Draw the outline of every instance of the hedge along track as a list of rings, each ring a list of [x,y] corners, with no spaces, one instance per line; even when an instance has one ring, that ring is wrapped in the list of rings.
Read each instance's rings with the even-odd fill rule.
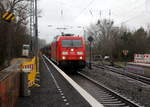
[[[116,92],[110,89],[103,85],[91,78],[84,74],[80,72],[78,72],[78,75],[82,77],[88,81],[86,82],[91,82],[97,86],[99,89],[100,87],[100,97],[99,95],[100,99],[99,97],[100,101],[98,102],[101,102],[104,106],[109,107],[143,107],[134,102],[129,99],[128,99]]]

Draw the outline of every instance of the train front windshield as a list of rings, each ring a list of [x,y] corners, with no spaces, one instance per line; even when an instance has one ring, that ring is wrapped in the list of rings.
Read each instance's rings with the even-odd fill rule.
[[[62,40],[62,47],[82,47],[82,40],[70,40],[66,39],[68,40]]]

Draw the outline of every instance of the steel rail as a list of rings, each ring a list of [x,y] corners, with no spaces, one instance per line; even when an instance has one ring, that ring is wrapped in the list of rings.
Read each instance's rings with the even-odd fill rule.
[[[105,106],[110,105],[110,106],[113,105],[124,106],[129,107],[127,106],[132,107],[143,107],[138,104],[125,97],[114,91],[110,89],[102,84],[101,84],[95,80],[84,74],[80,72],[78,72],[78,76],[79,75],[93,83],[100,87],[100,88],[105,91],[104,92],[108,93],[106,94],[106,98],[105,101],[104,101],[100,102],[103,104],[103,102],[104,102],[104,106],[107,105]],[[109,100],[108,94],[110,96],[111,94],[111,98]],[[108,101],[106,101],[107,98]]]
[[[106,69],[112,72],[123,75],[124,76],[126,76],[133,79],[147,84],[150,85],[150,78],[142,76],[143,75],[140,75],[128,72],[124,70],[124,73],[123,70],[115,69],[116,68],[111,68],[107,66],[97,65],[93,64],[94,66],[99,68]]]

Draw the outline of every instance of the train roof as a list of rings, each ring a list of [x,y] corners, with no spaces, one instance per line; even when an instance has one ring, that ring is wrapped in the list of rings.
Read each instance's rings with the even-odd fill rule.
[[[82,37],[76,36],[60,36],[56,39],[58,40],[63,39],[82,39]]]
[[[84,38],[80,36],[76,36],[73,34],[66,34],[62,35],[58,35],[55,37],[53,38],[58,41],[59,40],[64,38],[65,39],[80,39]]]

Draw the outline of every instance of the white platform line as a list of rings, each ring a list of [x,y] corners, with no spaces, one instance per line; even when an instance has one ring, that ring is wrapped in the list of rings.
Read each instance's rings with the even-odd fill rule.
[[[65,96],[64,95],[62,91],[60,88],[60,86],[59,86],[57,81],[56,80],[54,76],[50,70],[48,66],[44,60],[42,57],[42,59],[45,65],[50,73],[55,84],[60,93],[60,94],[62,97],[63,101],[67,103],[69,103]],[[62,95],[63,94],[63,97]]]
[[[45,65],[50,73],[56,86],[58,90],[60,88],[55,78],[52,73],[51,73],[49,68],[47,64],[45,62],[43,58],[43,61]]]
[[[60,69],[52,62],[44,55],[45,58],[54,66],[65,79],[76,89],[87,102],[93,107],[105,107],[93,97],[86,91],[82,88],[73,80],[68,76]]]

